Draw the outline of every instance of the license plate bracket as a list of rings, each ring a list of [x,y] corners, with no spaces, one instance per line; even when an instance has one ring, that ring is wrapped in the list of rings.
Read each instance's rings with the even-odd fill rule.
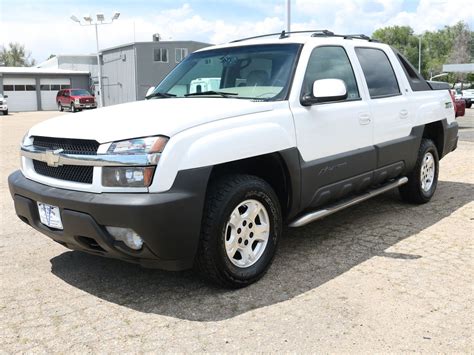
[[[39,215],[41,223],[45,225],[50,228],[55,229],[63,230],[63,226],[61,218],[60,211],[59,207],[47,204],[41,202],[37,202],[38,210]]]

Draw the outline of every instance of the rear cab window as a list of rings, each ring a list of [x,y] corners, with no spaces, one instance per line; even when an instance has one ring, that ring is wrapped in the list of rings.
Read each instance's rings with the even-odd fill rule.
[[[360,47],[356,47],[355,51],[360,63],[369,91],[371,99],[375,99],[401,95],[400,88],[393,68],[386,54],[383,50],[376,48]]]

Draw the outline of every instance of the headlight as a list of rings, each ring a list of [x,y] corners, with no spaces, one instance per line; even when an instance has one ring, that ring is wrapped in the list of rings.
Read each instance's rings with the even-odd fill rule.
[[[28,146],[32,144],[31,139],[29,136],[29,131],[27,131],[25,135],[23,137],[21,142],[21,146]]]
[[[146,187],[150,186],[152,181],[155,169],[155,166],[151,166],[147,167],[103,167],[102,172],[102,185],[110,187]]]
[[[102,172],[102,185],[110,187],[147,187],[151,185],[155,171],[156,165],[151,166],[103,167]],[[160,135],[155,137],[148,137],[126,140],[112,143],[108,149],[107,154],[116,155],[148,155],[148,160],[154,164],[158,164],[160,155],[169,139]]]
[[[77,104],[81,103],[80,102],[80,99],[76,98],[75,100],[74,98],[74,102]]]
[[[168,137],[159,136],[155,137],[151,137],[139,138],[121,141],[112,143],[107,152],[107,154],[144,154],[161,153],[165,146],[168,141]]]

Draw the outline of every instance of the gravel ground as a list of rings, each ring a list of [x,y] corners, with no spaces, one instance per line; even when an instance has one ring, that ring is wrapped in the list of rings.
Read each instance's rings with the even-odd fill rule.
[[[261,281],[243,290],[233,291],[221,290],[201,281],[191,272],[174,273],[142,269],[134,265],[67,250],[27,226],[15,216],[6,181],[8,174],[19,167],[18,145],[25,131],[33,124],[56,114],[51,112],[19,113],[0,118],[1,177],[0,182],[1,211],[0,218],[0,352],[10,353],[19,352],[183,352],[200,351],[223,352],[288,351],[309,352],[382,352],[473,353],[473,233],[474,161],[472,136],[474,109],[467,110],[468,117],[461,120],[463,135],[457,150],[442,160],[438,190],[432,201],[424,206],[413,206],[401,202],[396,192],[390,192],[303,228],[287,230],[274,263],[269,272]]]

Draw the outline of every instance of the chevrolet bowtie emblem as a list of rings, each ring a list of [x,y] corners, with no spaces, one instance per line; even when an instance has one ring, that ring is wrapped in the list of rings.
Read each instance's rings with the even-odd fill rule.
[[[63,152],[63,149],[58,149],[54,150],[49,150],[45,151],[44,155],[45,157],[45,161],[49,167],[57,167],[62,164],[59,164],[60,158],[60,153]]]

